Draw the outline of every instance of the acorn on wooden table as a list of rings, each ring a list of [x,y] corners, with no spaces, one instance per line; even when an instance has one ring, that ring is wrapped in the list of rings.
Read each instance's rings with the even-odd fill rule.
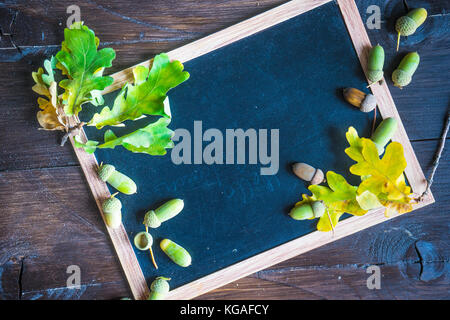
[[[375,96],[371,94],[367,94],[355,88],[344,88],[343,93],[344,97],[347,102],[358,108],[363,112],[369,112],[375,109],[376,105],[377,105],[377,101]]]
[[[427,17],[427,13],[426,9],[422,8],[417,8],[408,12],[408,14],[397,19],[396,23],[395,28],[398,34],[397,43],[397,50],[398,52],[400,40],[400,36],[408,36],[414,34],[418,27],[420,27],[425,21]]]

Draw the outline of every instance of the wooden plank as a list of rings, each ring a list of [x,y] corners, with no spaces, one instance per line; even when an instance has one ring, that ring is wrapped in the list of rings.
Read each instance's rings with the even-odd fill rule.
[[[124,277],[111,243],[106,239],[106,230],[90,193],[86,188],[78,188],[85,185],[84,177],[79,167],[13,171],[0,174],[0,199],[5,205],[0,216],[0,293],[6,299],[15,299],[24,298],[23,294],[42,290],[65,287],[69,276],[66,272],[69,265],[78,265],[82,271],[80,279],[86,294],[106,283],[116,282]],[[122,279],[122,286],[117,285],[115,295],[119,293],[129,295],[128,285]],[[109,293],[104,292],[106,298]],[[23,269],[19,276],[19,270]]]
[[[9,26],[15,13],[19,12],[13,26],[15,43],[28,51],[31,47],[54,46],[59,46],[63,38],[62,28],[66,27],[66,21],[69,16],[66,9],[71,5],[77,5],[80,9],[81,19],[99,35],[101,41],[110,45],[133,44],[151,44],[153,47],[173,43],[172,47],[178,47],[185,43],[190,42],[214,31],[219,30],[269,9],[287,0],[268,0],[255,2],[254,0],[231,0],[222,2],[186,0],[182,1],[172,0],[137,1],[130,5],[124,1],[115,0],[104,2],[85,0],[75,2],[43,0],[38,3],[32,4],[25,0],[16,0],[4,3],[0,9],[0,25],[5,32],[9,32]],[[10,48],[11,44],[7,39],[1,38],[0,43],[0,48]],[[134,63],[141,60],[134,59]]]

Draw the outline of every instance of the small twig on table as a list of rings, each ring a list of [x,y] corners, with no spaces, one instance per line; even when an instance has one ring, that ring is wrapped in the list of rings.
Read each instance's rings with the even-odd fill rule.
[[[375,106],[374,111],[374,116],[372,126],[371,135],[373,135],[375,128],[376,121],[377,115],[377,109]]]
[[[70,136],[77,135],[85,123],[83,122],[81,122],[76,125],[72,127],[68,128],[67,132],[64,135],[61,140],[60,146],[64,146]]]
[[[445,144],[450,125],[450,110],[447,114],[447,117],[443,132],[440,138],[440,141],[438,149],[435,155],[431,173],[428,179],[427,180],[427,187],[426,189],[418,199],[418,201],[421,201],[424,197],[430,190],[431,186],[433,182],[434,176],[438,166]]]

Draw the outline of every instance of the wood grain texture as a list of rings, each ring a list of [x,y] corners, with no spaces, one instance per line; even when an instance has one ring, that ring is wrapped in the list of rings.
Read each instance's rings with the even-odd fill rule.
[[[0,186],[0,198],[4,205],[0,217],[0,299],[14,299],[19,297],[19,273],[25,256],[22,280],[22,298],[59,299],[109,299],[131,294],[125,280],[116,282],[121,275],[120,267],[104,228],[95,203],[89,193],[70,146],[58,147],[58,133],[37,131],[36,110],[36,96],[29,92],[32,85],[31,71],[36,70],[46,56],[56,53],[62,38],[62,27],[67,16],[65,9],[72,1],[9,1],[0,8],[0,27],[7,32],[13,12],[19,12],[14,29],[16,42],[25,48],[20,55],[3,36],[0,40],[0,62],[3,70],[0,89],[0,180],[7,182]],[[418,211],[368,229],[284,262],[267,270],[278,276],[264,280],[248,277],[204,295],[199,298],[251,299],[256,298],[299,299],[311,297],[322,298],[448,298],[448,275],[427,282],[419,278],[421,259],[415,258],[405,266],[418,272],[413,279],[401,268],[409,258],[405,248],[414,248],[414,243],[420,240],[432,243],[442,257],[435,264],[449,267],[448,222],[450,168],[447,161],[442,160],[433,189],[437,203]],[[136,1],[139,11],[121,1],[79,1],[83,20],[96,31],[102,41],[101,46],[111,46],[117,51],[117,59],[109,73],[120,70],[161,52],[170,50],[262,12],[285,1],[185,1],[158,1]],[[448,1],[407,1],[414,7],[416,2],[428,6],[429,17],[423,31],[402,41],[401,52],[419,50],[421,63],[412,83],[402,90],[393,87],[388,76],[387,80],[407,132],[412,140],[430,139],[412,143],[423,169],[429,168],[443,124],[442,117],[447,112],[449,97],[446,89],[449,84],[448,25]],[[402,1],[360,0],[357,4],[364,21],[369,17],[365,9],[373,3],[382,8],[382,29],[368,31],[371,42],[383,44],[386,52],[386,69],[389,75],[401,58],[391,50],[395,43],[392,23],[403,8]],[[64,287],[67,277],[64,264],[79,263],[84,274],[81,282],[87,287],[82,295],[52,293],[51,289]],[[363,268],[370,263],[393,266],[383,274],[382,290],[369,292],[364,285],[367,275],[351,276],[355,265]],[[54,242],[49,235],[61,235],[68,230],[68,237]],[[39,192],[43,181],[47,181],[46,193]],[[86,227],[86,220],[104,233],[99,233],[93,228]],[[329,273],[342,278],[339,282],[332,277],[324,279]],[[74,246],[69,236],[79,239],[80,243]],[[55,248],[61,241],[66,241],[59,250]],[[447,149],[442,158],[447,159],[449,154]],[[58,201],[48,201],[52,194]],[[29,219],[31,224],[21,224]],[[91,242],[82,241],[93,237]]]

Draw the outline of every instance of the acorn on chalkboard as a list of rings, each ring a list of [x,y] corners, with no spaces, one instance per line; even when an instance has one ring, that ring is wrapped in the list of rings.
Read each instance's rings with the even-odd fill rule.
[[[293,172],[301,179],[305,181],[309,182],[313,185],[321,184],[324,180],[324,175],[322,170],[321,169],[317,169],[305,163],[294,163],[292,167]]]
[[[343,93],[345,100],[354,106],[358,108],[363,112],[369,112],[375,109],[377,102],[375,96],[371,94],[367,94],[357,89],[353,88],[344,88]]]

